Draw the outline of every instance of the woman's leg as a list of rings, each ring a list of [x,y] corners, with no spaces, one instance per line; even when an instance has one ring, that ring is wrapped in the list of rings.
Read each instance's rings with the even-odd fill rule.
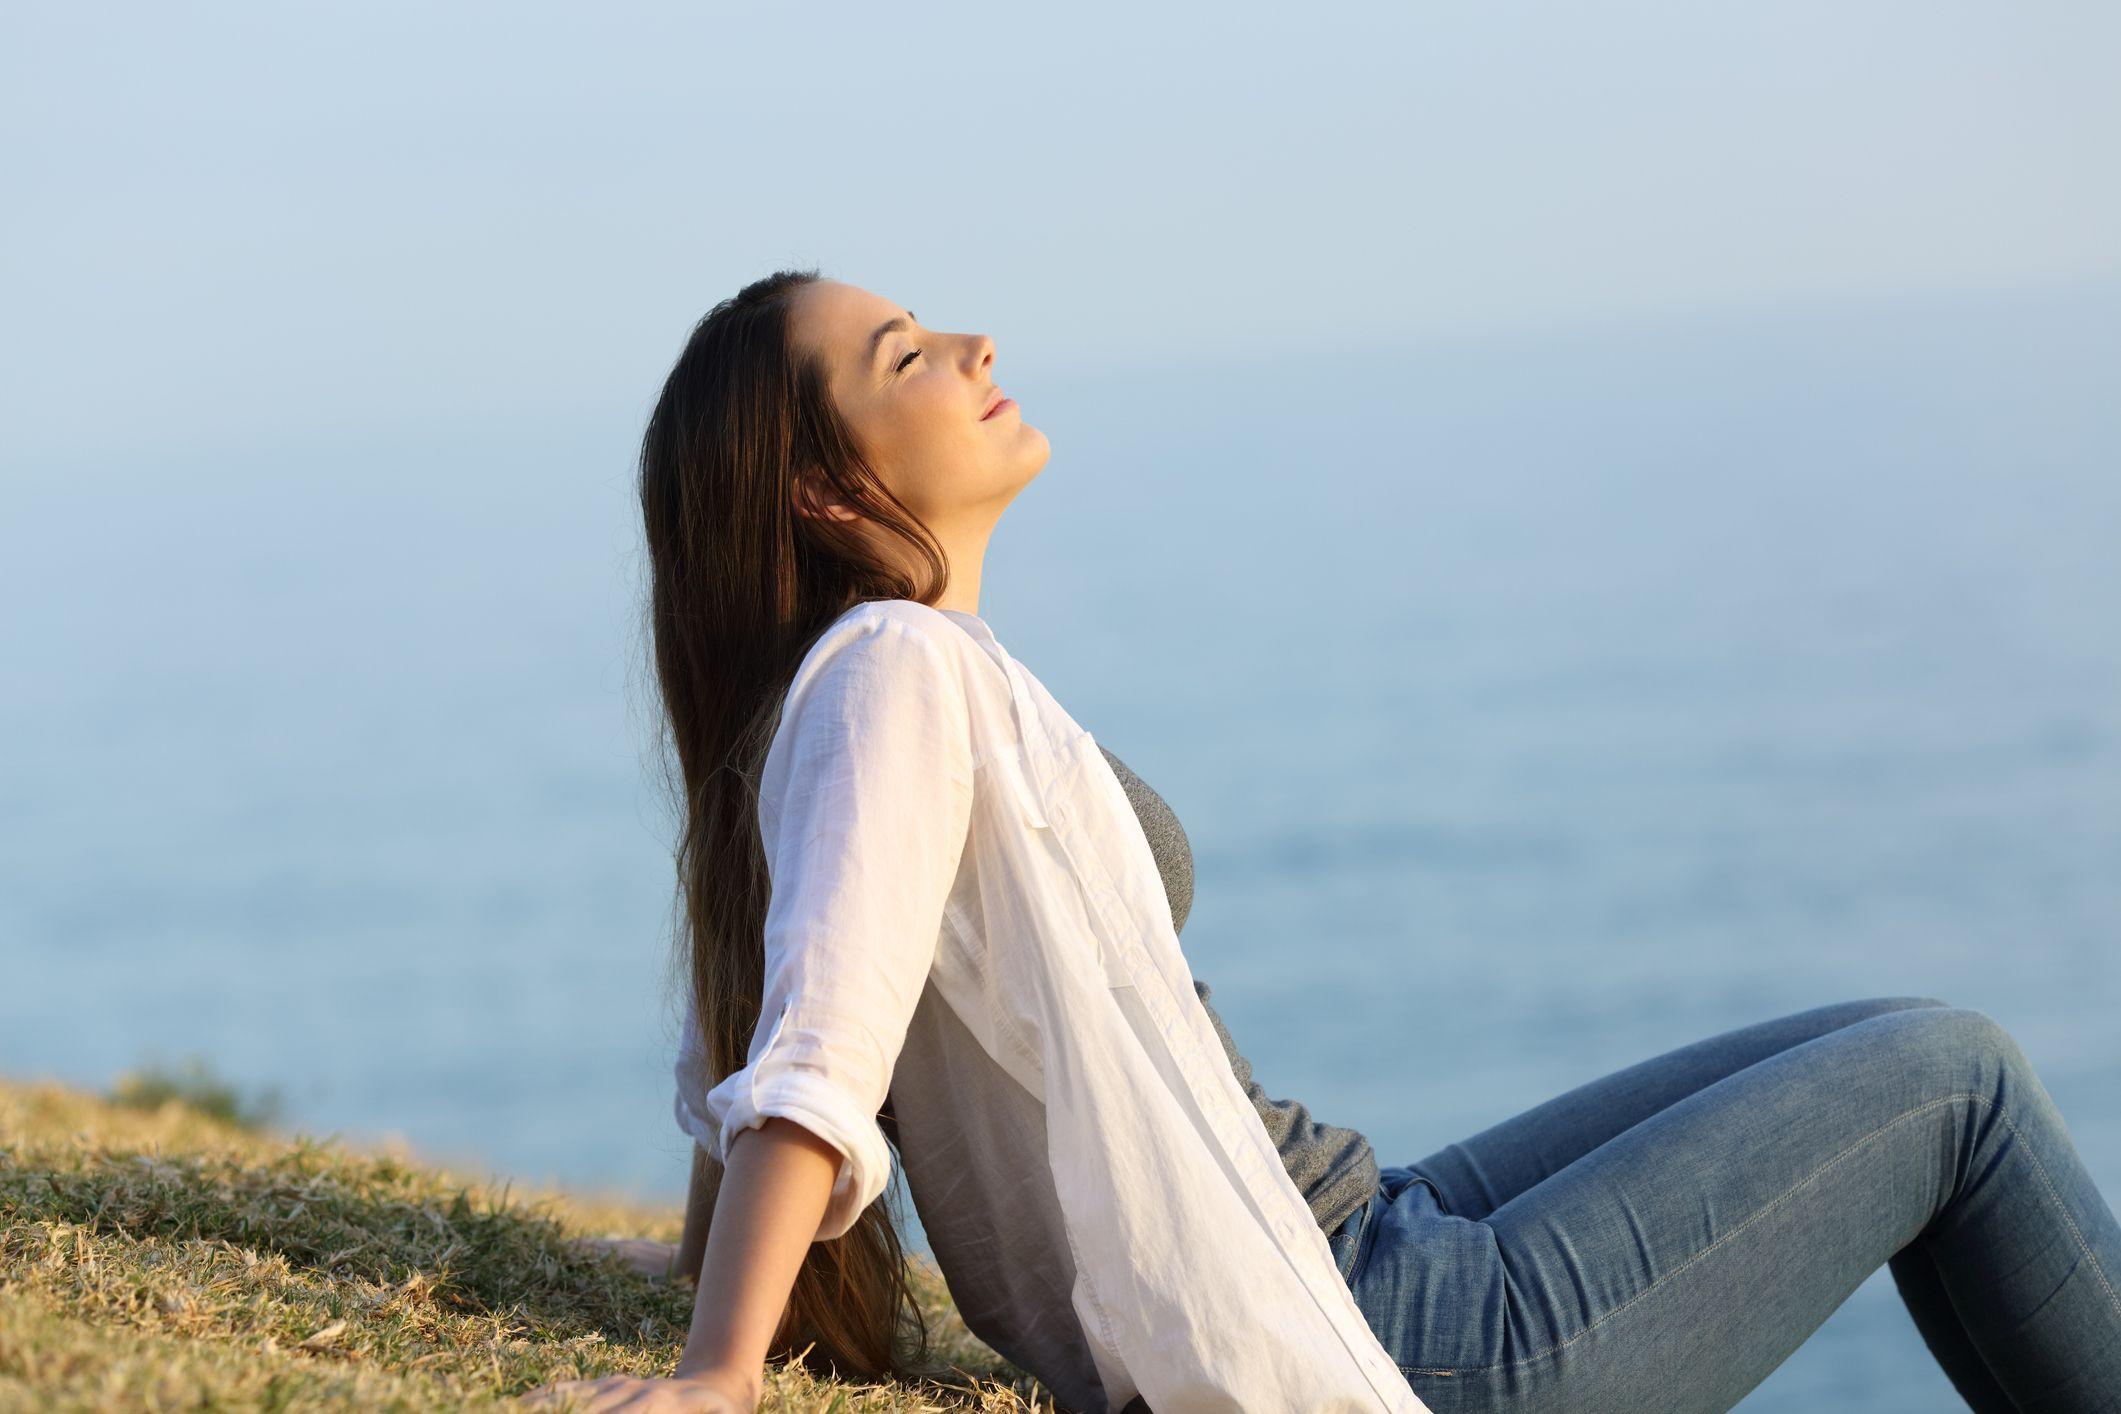
[[[1660,1055],[1586,1083],[1405,1167],[1435,1190],[1445,1212],[1478,1220],[1635,1124],[1735,1072],[1799,1044],[1876,1015],[1917,1007],[1945,1008],[1946,1002],[1922,997],[1890,997],[1831,1004],[1722,1033]]]
[[[1719,1034],[1596,1079],[1401,1169],[1432,1187],[1444,1212],[1476,1220],[1585,1155],[1615,1135],[1710,1084],[1788,1048],[1875,1015],[1919,1007],[1945,1007],[1945,1001],[1919,997],[1891,997],[1831,1004]],[[1979,1414],[2012,1414],[2013,1406],[2005,1399],[1952,1307],[1929,1253],[1917,1243],[1889,1259],[1896,1287],[1925,1344],[1968,1405]]]
[[[2010,1036],[1980,1012],[1921,1006],[1883,1012],[1771,1054],[1656,1111],[1477,1219],[1444,1212],[1418,1188],[1376,1212],[1351,1284],[1358,1302],[1431,1410],[1725,1411],[1786,1358],[1874,1269],[1913,1244],[1934,1263],[1940,1285],[2005,1397],[2020,1411],[2121,1410],[2121,1227],[2091,1181],[2046,1091]]]

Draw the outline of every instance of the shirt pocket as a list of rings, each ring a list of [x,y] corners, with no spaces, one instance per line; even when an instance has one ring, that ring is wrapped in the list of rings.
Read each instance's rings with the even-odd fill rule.
[[[1053,820],[1048,808],[1045,794],[1034,771],[1032,747],[1017,745],[997,754],[989,764],[989,772],[1000,781],[1004,797],[1018,822],[1038,830],[1053,829]]]

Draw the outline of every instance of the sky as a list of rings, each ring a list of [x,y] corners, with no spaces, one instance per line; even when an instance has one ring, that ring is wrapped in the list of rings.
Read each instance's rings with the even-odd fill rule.
[[[907,305],[932,327],[993,333],[998,372],[1290,356],[1759,309],[2121,282],[2121,9],[2100,3],[1705,3],[1092,6],[363,4],[10,4],[0,22],[0,172],[12,214],[0,229],[0,371],[10,406],[0,472],[22,484],[78,475],[151,477],[166,454],[246,453],[429,423],[592,420],[635,426],[693,320],[746,281],[783,265],[813,265]]]

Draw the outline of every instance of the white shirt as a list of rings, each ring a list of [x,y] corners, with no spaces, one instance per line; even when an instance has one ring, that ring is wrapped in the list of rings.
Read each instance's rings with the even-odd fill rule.
[[[796,670],[763,768],[758,815],[770,878],[762,1007],[744,1067],[707,1088],[697,1016],[688,1008],[677,1068],[676,1122],[718,1161],[739,1131],[781,1114],[828,1140],[843,1156],[816,1238],[842,1235],[889,1183],[891,1154],[875,1114],[892,1097],[909,1188],[967,1326],[1076,1407],[1104,1414],[1139,1396],[1157,1414],[1252,1410],[1428,1414],[1358,1309],[1323,1234],[1235,1077],[1193,985],[1149,844],[1098,745],[976,615],[887,599],[856,604],[824,631]],[[901,1057],[922,1059],[919,1086],[892,1086]]]

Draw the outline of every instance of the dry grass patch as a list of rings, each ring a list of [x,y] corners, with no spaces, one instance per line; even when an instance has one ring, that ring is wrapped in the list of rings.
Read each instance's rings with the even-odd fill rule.
[[[676,1240],[681,1215],[613,1199],[459,1181],[403,1151],[359,1152],[335,1141],[271,1132],[226,1099],[198,1109],[189,1093],[130,1076],[116,1099],[45,1082],[0,1082],[0,1411],[214,1408],[223,1410],[508,1408],[514,1396],[555,1381],[617,1374],[668,1375],[691,1319],[692,1288],[651,1279],[571,1245],[572,1237],[623,1233]],[[965,1331],[933,1266],[916,1258],[914,1275],[941,1363],[920,1386],[838,1384],[793,1367],[771,1369],[762,1410],[910,1411],[956,1409],[1006,1414],[1054,1408],[1044,1390]]]

